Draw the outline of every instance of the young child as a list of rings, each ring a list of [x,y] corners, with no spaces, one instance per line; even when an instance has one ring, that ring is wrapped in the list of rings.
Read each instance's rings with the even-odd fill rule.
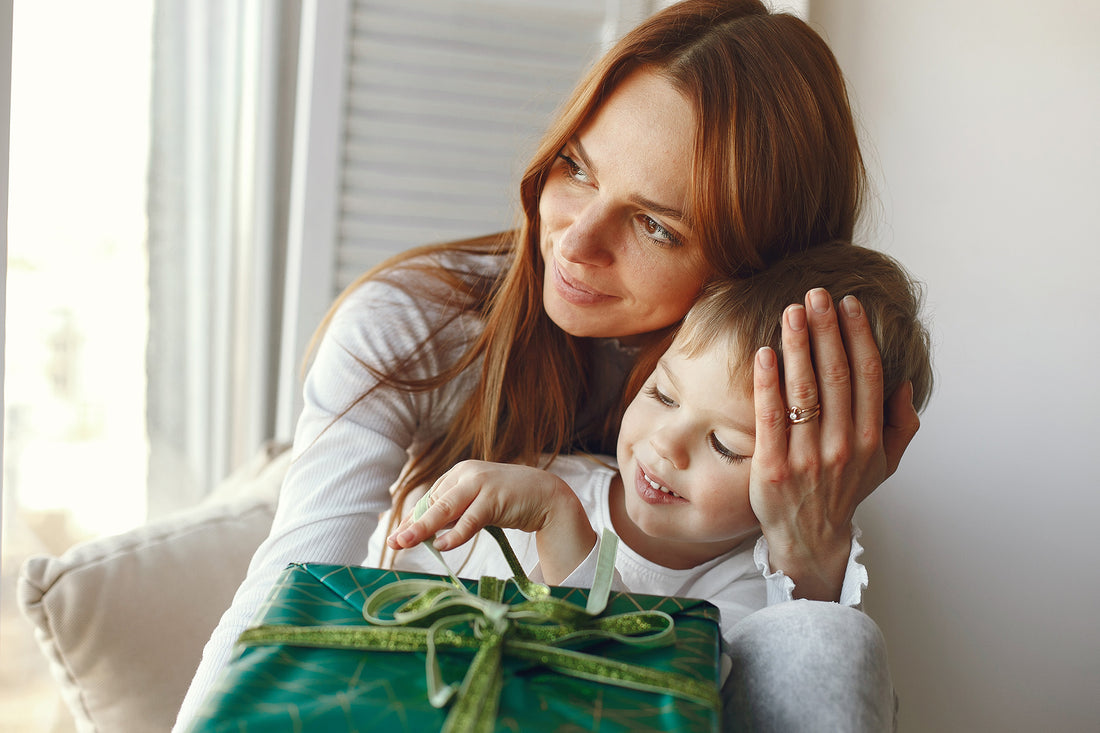
[[[767,550],[754,512],[749,479],[754,446],[753,362],[758,349],[766,346],[781,354],[781,319],[805,317],[786,308],[817,286],[843,298],[854,297],[866,312],[882,355],[885,395],[911,380],[914,406],[921,411],[932,387],[929,336],[919,319],[921,289],[894,260],[876,251],[839,243],[789,257],[751,278],[714,284],[700,297],[657,362],[641,360],[638,367],[648,376],[622,416],[617,448],[617,472],[610,460],[581,455],[559,456],[544,469],[476,461],[461,462],[430,487],[431,505],[418,521],[407,516],[385,542],[395,553],[394,568],[439,573],[438,561],[418,543],[449,526],[434,542],[457,574],[511,576],[495,542],[465,543],[486,525],[504,527],[520,561],[533,578],[555,585],[586,587],[592,582],[599,534],[608,526],[618,535],[617,588],[634,592],[708,599],[720,608],[724,633],[750,612],[791,596],[793,582],[767,567]],[[858,532],[855,528],[840,603],[859,605],[867,573],[859,561]],[[817,431],[817,413],[808,407],[790,415],[789,431]],[[378,535],[367,564],[377,566],[381,549]]]

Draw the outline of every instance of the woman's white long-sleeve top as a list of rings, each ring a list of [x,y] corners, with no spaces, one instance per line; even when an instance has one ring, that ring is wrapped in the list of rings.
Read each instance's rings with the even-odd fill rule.
[[[381,514],[391,506],[390,491],[413,449],[441,434],[473,387],[480,364],[475,364],[446,386],[434,391],[413,393],[382,386],[367,393],[379,381],[369,367],[381,369],[404,362],[399,372],[402,377],[431,376],[455,361],[483,327],[476,315],[458,315],[443,304],[447,298],[424,297],[424,289],[445,287],[423,272],[406,270],[393,274],[393,280],[413,284],[405,289],[392,282],[373,280],[359,287],[342,302],[323,337],[304,384],[304,407],[296,428],[291,466],[283,484],[271,532],[255,553],[246,578],[203,651],[202,660],[178,716],[176,730],[184,730],[231,655],[236,639],[256,614],[281,571],[291,562],[361,564]],[[491,273],[503,263],[500,257],[463,255],[451,261],[480,273]]]

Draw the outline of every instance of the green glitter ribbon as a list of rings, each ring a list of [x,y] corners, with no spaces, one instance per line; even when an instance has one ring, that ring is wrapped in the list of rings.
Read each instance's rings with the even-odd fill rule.
[[[245,631],[239,642],[249,646],[280,643],[293,646],[402,652],[425,651],[428,698],[433,707],[452,705],[442,729],[448,733],[487,733],[494,728],[503,681],[502,660],[504,655],[553,669],[563,674],[628,688],[669,694],[718,709],[718,693],[714,687],[684,675],[621,662],[582,652],[573,647],[589,641],[607,639],[648,648],[671,644],[675,622],[666,612],[640,611],[603,617],[610,593],[618,537],[605,529],[597,560],[596,577],[585,608],[551,596],[549,587],[528,579],[501,528],[485,528],[499,544],[514,575],[511,579],[525,600],[511,605],[502,601],[507,582],[487,575],[479,580],[477,594],[470,592],[454,575],[429,539],[425,542],[447,570],[450,580],[404,579],[380,588],[369,596],[362,609],[369,626],[260,626]],[[475,655],[462,681],[444,682],[436,656],[440,650],[475,649]],[[427,507],[426,497],[413,508],[417,518]]]

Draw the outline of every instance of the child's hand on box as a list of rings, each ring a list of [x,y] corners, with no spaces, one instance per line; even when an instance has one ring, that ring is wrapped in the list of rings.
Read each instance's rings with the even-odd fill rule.
[[[536,533],[536,541],[543,578],[550,584],[559,584],[585,559],[596,543],[596,536],[576,495],[564,481],[550,472],[527,466],[468,460],[458,464],[436,481],[429,490],[430,506],[417,520],[408,515],[387,539],[388,546],[395,550],[411,548],[450,526],[447,531],[434,540],[435,547],[441,551],[450,550],[463,544],[486,526],[516,529]]]

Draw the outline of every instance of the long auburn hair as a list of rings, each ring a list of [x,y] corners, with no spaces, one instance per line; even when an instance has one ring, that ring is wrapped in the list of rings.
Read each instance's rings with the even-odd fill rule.
[[[790,253],[832,241],[851,239],[865,185],[865,173],[841,71],[825,42],[798,17],[771,13],[759,0],[686,0],[653,15],[623,37],[588,71],[545,134],[520,182],[522,219],[517,229],[502,234],[410,250],[365,273],[336,301],[317,333],[321,335],[343,298],[365,281],[412,268],[445,284],[447,302],[481,317],[485,328],[453,365],[426,379],[403,378],[401,364],[380,368],[364,364],[384,385],[412,392],[440,388],[481,360],[478,383],[448,427],[412,458],[396,489],[394,516],[400,516],[403,499],[413,487],[432,482],[459,461],[470,458],[532,464],[585,441],[607,450],[617,434],[617,414],[600,425],[575,425],[574,416],[588,398],[587,341],[565,333],[548,318],[542,306],[539,199],[559,151],[574,138],[626,76],[641,67],[665,78],[693,105],[696,115],[690,210],[693,215],[693,232],[715,277],[743,277]],[[508,262],[497,275],[486,276],[441,266],[433,255],[450,252],[497,254]],[[663,332],[650,335],[655,344],[667,335]],[[426,298],[438,289],[424,287]]]

